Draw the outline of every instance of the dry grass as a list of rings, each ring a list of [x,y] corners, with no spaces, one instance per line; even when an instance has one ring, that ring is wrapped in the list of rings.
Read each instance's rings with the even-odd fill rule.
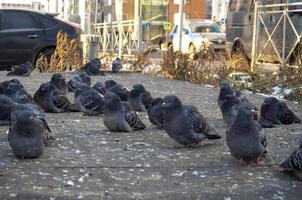
[[[135,56],[137,57],[133,62],[131,68],[131,70],[138,71],[142,70],[144,65],[150,64],[149,54],[154,53],[158,50],[155,49],[157,48],[151,47],[146,50],[141,51]]]
[[[228,70],[224,62],[219,65],[213,63],[212,59],[212,55],[207,55],[201,54],[206,52],[196,52],[194,59],[190,59],[190,56],[179,51],[175,53],[171,47],[167,51],[162,54],[162,61],[161,65],[162,69],[162,73],[165,77],[169,78],[189,81],[195,83],[202,83],[216,85],[222,80],[227,78],[228,74]],[[207,51],[209,54],[213,52]]]
[[[75,39],[69,39],[68,34],[64,32],[60,31],[57,35],[57,41],[56,48],[52,56],[51,57],[49,63],[47,60],[44,56],[40,57],[37,61],[37,66],[40,71],[45,71],[50,73],[55,72],[62,72],[68,70],[76,70],[80,69],[83,65],[82,64],[82,58],[80,53],[78,49],[77,48],[77,40]]]

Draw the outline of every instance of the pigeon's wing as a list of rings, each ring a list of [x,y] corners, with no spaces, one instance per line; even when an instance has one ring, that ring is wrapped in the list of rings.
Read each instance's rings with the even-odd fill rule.
[[[59,109],[66,109],[70,104],[70,103],[68,99],[65,95],[61,94],[58,94],[55,92],[51,94],[54,94],[51,97],[52,102],[55,107]]]
[[[28,66],[26,65],[19,65],[19,66],[15,68],[15,71],[16,75],[23,76],[29,75],[30,74],[30,70]]]
[[[280,108],[281,112],[280,121],[284,124],[301,123],[301,119],[297,117],[293,111],[283,102],[280,102]]]
[[[83,96],[81,99],[81,105],[86,109],[86,113],[102,113],[104,108],[104,102],[101,96],[97,94],[92,94],[88,96]]]
[[[140,129],[142,130],[146,128],[145,124],[142,122],[136,112],[132,111],[128,112],[125,112],[125,119],[128,124],[135,130],[139,130]]]
[[[204,134],[205,133],[207,132],[209,128],[208,124],[205,119],[199,112],[197,108],[193,106],[185,106],[185,115],[188,120],[191,124],[191,126],[194,130],[195,132]]]
[[[289,158],[284,161],[281,165],[282,168],[289,170],[294,170],[301,171],[302,169],[302,150],[300,149],[299,149],[295,151],[289,156]]]

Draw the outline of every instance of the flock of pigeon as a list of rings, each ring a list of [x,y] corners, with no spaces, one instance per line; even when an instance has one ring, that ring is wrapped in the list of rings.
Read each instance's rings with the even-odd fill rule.
[[[191,105],[184,105],[177,96],[171,95],[160,98],[153,98],[149,91],[141,84],[134,84],[131,90],[112,80],[107,80],[103,83],[99,81],[92,86],[90,75],[105,75],[100,70],[100,60],[94,60],[86,64],[84,70],[67,82],[64,76],[59,73],[53,74],[49,82],[41,84],[33,97],[29,94],[18,79],[7,80],[0,83],[0,125],[10,125],[8,140],[14,155],[19,158],[36,158],[42,155],[50,141],[53,137],[45,116],[45,112],[53,113],[72,112],[81,112],[89,116],[103,115],[103,121],[105,126],[112,131],[127,132],[147,129],[137,112],[147,112],[150,122],[159,128],[164,129],[167,134],[179,144],[192,146],[197,145],[206,139],[213,140],[222,138],[213,127],[208,123],[196,107]],[[261,132],[263,128],[272,128],[281,124],[301,123],[301,121],[285,103],[274,97],[269,97],[265,99],[260,109],[260,116],[257,112],[256,106],[238,92],[231,88],[229,82],[225,80],[221,82],[219,96],[217,102],[222,114],[223,119],[227,126],[226,135],[226,143],[232,155],[237,158],[239,164],[257,163],[265,156],[267,143],[265,135]],[[294,171],[302,181],[302,142],[300,147],[289,156],[280,166],[285,169]],[[29,75],[32,68],[28,62],[15,68],[9,75]],[[67,96],[67,92],[74,92],[74,102],[70,101]],[[116,73],[120,68],[120,60],[116,60],[115,65]]]

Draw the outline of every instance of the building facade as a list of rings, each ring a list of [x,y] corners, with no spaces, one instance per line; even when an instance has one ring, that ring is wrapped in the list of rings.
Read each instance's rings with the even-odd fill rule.
[[[184,18],[187,19],[203,19],[207,18],[208,14],[208,1],[206,0],[184,0],[185,4],[184,5]],[[168,17],[170,22],[173,24],[177,22],[179,19],[179,6],[180,0],[169,0],[169,12],[168,10],[169,15]]]

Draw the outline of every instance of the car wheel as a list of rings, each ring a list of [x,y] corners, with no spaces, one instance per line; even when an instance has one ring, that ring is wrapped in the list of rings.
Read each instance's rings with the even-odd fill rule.
[[[38,61],[42,58],[40,57],[45,57],[47,59],[47,63],[49,64],[51,57],[53,54],[55,50],[55,48],[48,48],[46,49],[45,49],[39,53],[36,59],[35,63],[35,67],[37,67],[40,71],[41,72],[45,72],[46,70],[45,66],[46,67],[49,67],[44,65],[42,66],[37,66],[38,63],[36,62]]]

